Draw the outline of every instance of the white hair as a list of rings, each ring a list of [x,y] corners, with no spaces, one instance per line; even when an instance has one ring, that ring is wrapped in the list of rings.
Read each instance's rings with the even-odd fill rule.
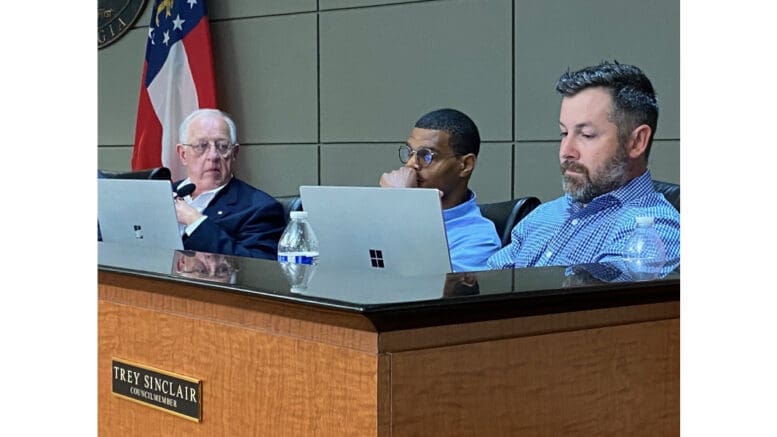
[[[185,144],[189,142],[188,133],[188,128],[192,121],[200,116],[211,115],[220,116],[225,122],[228,125],[230,133],[230,142],[234,144],[237,141],[236,126],[230,115],[223,111],[217,109],[207,108],[202,108],[196,110],[190,114],[184,119],[179,128],[179,139],[181,143]]]

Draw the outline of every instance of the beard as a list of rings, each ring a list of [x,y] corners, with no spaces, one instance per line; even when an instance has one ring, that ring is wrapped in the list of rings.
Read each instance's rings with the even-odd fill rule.
[[[628,157],[624,147],[618,147],[617,151],[606,163],[601,172],[592,178],[588,169],[581,164],[571,161],[565,161],[561,164],[562,182],[563,191],[576,201],[587,205],[592,199],[623,186],[628,174]],[[579,175],[572,176],[565,174],[566,170],[571,170],[579,173]]]

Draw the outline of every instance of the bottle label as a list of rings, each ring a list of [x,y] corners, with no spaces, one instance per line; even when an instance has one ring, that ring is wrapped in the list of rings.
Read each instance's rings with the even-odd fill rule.
[[[279,262],[286,263],[291,263],[312,265],[314,262],[314,257],[310,256],[302,255],[283,255],[279,254],[277,258]]]

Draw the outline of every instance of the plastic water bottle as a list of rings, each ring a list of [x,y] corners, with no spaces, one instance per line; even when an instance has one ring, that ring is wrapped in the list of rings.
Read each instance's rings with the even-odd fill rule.
[[[636,222],[637,226],[629,238],[626,243],[625,250],[626,257],[624,260],[626,268],[631,277],[636,281],[655,279],[659,276],[666,261],[666,255],[665,246],[654,226],[654,217],[637,217]]]
[[[305,290],[318,264],[319,252],[319,242],[307,218],[307,211],[293,211],[289,213],[291,220],[286,227],[279,241],[277,258],[289,281],[292,292],[301,292]]]

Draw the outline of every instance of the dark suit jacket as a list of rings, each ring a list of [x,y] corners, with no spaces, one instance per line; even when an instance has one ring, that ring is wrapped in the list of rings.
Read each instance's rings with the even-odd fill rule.
[[[238,256],[272,259],[277,259],[277,244],[285,226],[283,206],[271,196],[232,176],[228,183],[214,198],[203,212],[208,218],[200,224],[190,236],[184,236],[184,249]]]

